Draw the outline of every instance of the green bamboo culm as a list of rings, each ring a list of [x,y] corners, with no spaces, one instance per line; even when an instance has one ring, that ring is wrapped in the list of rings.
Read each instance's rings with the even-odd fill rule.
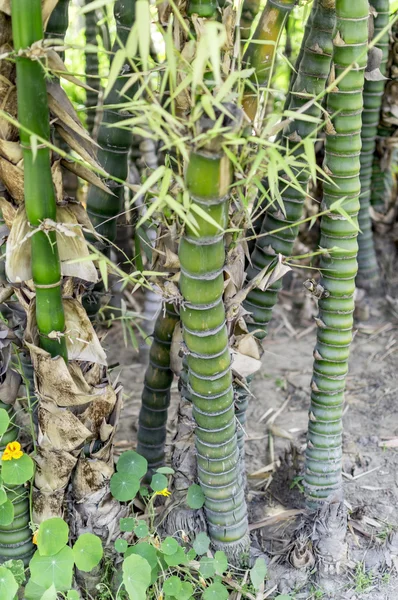
[[[299,227],[296,223],[302,218],[305,193],[310,177],[309,170],[293,166],[292,170],[302,189],[290,186],[288,180],[280,178],[279,191],[283,203],[285,214],[276,206],[270,206],[262,223],[261,236],[257,240],[251,256],[252,265],[247,268],[247,279],[252,280],[266,267],[272,265],[278,252],[286,257],[291,255]],[[294,111],[302,108],[308,101],[310,97],[318,97],[325,89],[330,70],[333,47],[332,41],[335,25],[335,11],[333,3],[329,0],[319,0],[312,9],[311,28],[305,43],[303,54],[292,90],[289,110]],[[267,334],[267,327],[282,284],[279,280],[265,290],[255,289],[249,293],[243,305],[248,312],[247,324],[250,331],[255,331],[256,338],[263,339]],[[292,146],[292,154],[299,156],[302,152],[302,148],[296,144],[306,138],[313,137],[316,130],[316,123],[302,120],[298,120],[288,124],[283,133],[281,143],[287,147]],[[304,111],[303,113],[319,119],[322,112],[318,102]],[[272,233],[282,227],[286,228],[278,233]]]
[[[98,102],[98,95],[100,87],[98,52],[85,50],[86,72],[86,83],[94,90],[86,89],[86,122],[87,128],[91,135],[93,131],[96,117],[96,109]],[[97,19],[95,10],[92,10],[85,14],[85,29],[86,45],[97,47]],[[86,4],[90,4],[91,0],[86,0]]]
[[[158,316],[156,321],[149,358],[149,363],[145,375],[141,408],[139,416],[137,452],[147,459],[149,471],[164,465],[167,417],[170,400],[170,390],[173,379],[173,373],[170,368],[170,351],[173,334],[176,325],[179,321],[179,317],[172,304],[166,304]]]
[[[34,61],[23,55],[23,51],[29,48],[33,43],[43,39],[41,4],[40,0],[12,0],[12,28],[15,52],[20,53],[16,58],[17,81],[18,120],[21,126],[20,139],[23,150],[24,174],[25,206],[28,220],[32,228],[38,228],[45,219],[56,220],[56,202],[51,170],[49,149],[39,141],[36,148],[32,149],[32,137],[24,128],[46,141],[50,139],[49,113],[44,69],[38,61]],[[31,237],[33,279],[36,291],[36,317],[41,347],[54,356],[60,355],[67,361],[66,341],[63,335],[65,323],[61,292],[61,273],[55,231],[38,231]],[[50,337],[49,333],[60,334]]]
[[[63,46],[66,29],[67,30],[69,21],[68,20],[69,0],[58,0],[57,4],[52,12],[48,21],[45,34],[47,38],[54,39],[59,39],[60,44],[62,44]],[[64,51],[59,52],[60,57],[64,60]]]
[[[35,549],[32,542],[32,533],[30,527],[30,509],[29,504],[28,489],[23,486],[11,486],[7,485],[7,499],[14,505],[14,519],[11,524],[4,526],[0,526],[0,563],[10,560],[15,559],[23,560],[26,567]],[[2,454],[8,444],[17,441],[19,430],[15,423],[15,411],[12,405],[6,404],[0,401],[0,408],[6,410],[10,419],[10,423],[8,428],[1,438],[0,447],[0,452]]]
[[[324,289],[323,296],[319,301],[319,314],[316,346],[314,352],[314,363],[305,468],[305,488],[308,507],[316,507],[332,494],[337,495],[342,492],[341,462],[342,458],[342,412],[350,346],[352,339],[355,281],[357,270],[357,245],[360,184],[360,158],[364,76],[367,60],[368,20],[368,0],[336,0],[337,26],[333,59],[335,78],[340,77],[346,68],[351,67],[349,71],[328,95],[327,108],[330,118],[327,128],[324,169],[333,181],[324,183],[323,209],[331,211],[321,217],[320,247],[330,252],[321,255],[321,277],[320,284]],[[343,206],[349,217],[344,219],[332,205],[344,197]]]
[[[205,507],[210,537],[215,548],[223,549],[235,563],[248,548],[248,527],[247,512],[239,467],[230,353],[228,347],[228,340],[223,299],[225,249],[222,231],[228,224],[228,196],[232,178],[231,163],[221,148],[221,144],[216,141],[207,147],[192,150],[186,172],[186,183],[191,199],[217,223],[218,227],[197,215],[198,228],[195,233],[187,225],[185,234],[180,241],[179,254],[181,266],[180,289],[183,299],[180,315],[184,331],[184,340],[187,347],[188,381],[188,392],[193,405],[193,414],[196,424],[196,445],[199,482],[205,495]],[[237,110],[232,106],[227,106],[230,111]]]
[[[126,181],[128,173],[128,155],[132,139],[130,130],[118,128],[117,123],[127,118],[115,108],[107,108],[105,105],[102,122],[99,128],[97,140],[100,147],[97,159],[106,172],[122,181]],[[124,194],[124,185],[108,179],[107,184],[114,195],[108,193],[94,186],[90,187],[87,198],[87,213],[97,232],[112,242],[116,239],[116,228],[117,216],[122,209]],[[115,0],[114,13],[116,23],[117,37],[112,50],[115,54],[119,49],[118,38],[124,47],[135,18],[135,0]],[[113,107],[121,102],[120,92],[126,82],[126,77],[122,75],[117,78],[106,99],[106,104]],[[131,71],[128,62],[122,70],[125,76]],[[127,94],[134,94],[136,88],[131,86]]]
[[[379,122],[381,105],[385,84],[385,79],[377,81],[365,80],[364,93],[364,102],[362,134],[361,168],[360,177],[361,183],[360,210],[358,219],[360,230],[358,238],[359,249],[358,254],[358,266],[357,285],[368,288],[376,286],[379,280],[379,271],[373,239],[372,226],[369,209],[370,205],[373,158],[376,146],[376,139]],[[374,36],[378,35],[389,24],[389,0],[372,0],[372,5],[377,14],[374,19]],[[381,74],[386,75],[389,46],[389,32],[387,31],[374,46],[383,52],[380,68]]]
[[[268,0],[266,5],[260,18],[256,29],[243,57],[243,61],[247,67],[254,67],[255,71],[251,77],[252,84],[257,85],[261,88],[267,87],[272,70],[275,54],[279,39],[284,29],[285,24],[288,17],[295,4],[295,0]],[[258,101],[258,90],[254,91],[248,87],[243,99],[243,107],[248,117],[253,121],[257,113]]]
[[[202,18],[211,18],[215,16],[217,9],[217,0],[189,0],[188,5],[187,12],[188,16],[197,15]]]

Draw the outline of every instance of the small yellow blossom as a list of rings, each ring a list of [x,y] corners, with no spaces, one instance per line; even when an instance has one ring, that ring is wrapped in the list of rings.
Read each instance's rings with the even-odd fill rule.
[[[161,543],[158,537],[155,537],[153,540],[153,544],[155,547],[155,548],[159,549],[161,545]]]
[[[21,450],[21,446],[19,442],[15,441],[8,444],[7,445],[4,451],[2,456],[2,460],[4,461],[21,458],[23,455],[23,451]]]
[[[164,488],[164,489],[160,491],[156,491],[155,494],[156,495],[164,496],[167,497],[171,496],[171,492],[166,488]]]
[[[32,540],[33,544],[37,545],[38,530],[36,530],[33,535],[32,538]]]
[[[158,600],[163,600],[163,593],[160,593],[159,597],[158,595]]]

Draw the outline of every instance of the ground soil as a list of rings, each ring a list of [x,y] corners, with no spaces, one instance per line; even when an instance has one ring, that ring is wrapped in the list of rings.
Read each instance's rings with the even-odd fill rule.
[[[264,527],[255,528],[253,533],[268,549],[277,548],[291,530],[294,519],[286,510],[303,509],[303,497],[300,490],[300,472],[306,432],[313,350],[316,333],[311,316],[315,309],[313,299],[302,303],[300,315],[294,307],[294,287],[292,292],[287,292],[277,308],[272,329],[264,346],[263,369],[255,375],[252,388],[253,395],[248,412],[246,455],[249,489],[250,522],[254,524],[267,519]],[[344,419],[344,484],[346,501],[350,514],[348,537],[350,548],[361,549],[365,558],[368,547],[381,544],[390,531],[398,526],[398,380],[397,359],[398,315],[393,302],[384,298],[366,298],[360,302],[356,327],[357,333],[353,342],[346,396]],[[134,446],[144,368],[135,352],[124,347],[121,331],[114,327],[105,342],[111,363],[119,362],[118,371],[124,386],[124,407],[118,433],[118,449]],[[343,589],[334,596],[338,600],[396,600],[398,596],[398,577],[394,564],[382,571],[361,579],[356,571],[360,566],[351,561]],[[172,401],[170,428],[171,433],[178,400],[175,384]],[[295,598],[320,598],[324,596],[298,592]],[[382,294],[391,293],[391,289],[384,289]]]

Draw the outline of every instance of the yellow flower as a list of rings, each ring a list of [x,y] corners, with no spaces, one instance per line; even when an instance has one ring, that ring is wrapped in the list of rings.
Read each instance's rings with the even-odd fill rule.
[[[36,530],[33,535],[32,538],[32,540],[33,544],[37,545],[37,539],[39,530]]]
[[[156,491],[155,494],[155,495],[159,495],[167,497],[171,496],[171,492],[166,488],[164,488],[164,489],[160,491]]]
[[[21,450],[21,446],[19,442],[15,441],[8,444],[7,445],[3,453],[2,458],[3,461],[22,458],[21,457],[23,456],[23,451]]]

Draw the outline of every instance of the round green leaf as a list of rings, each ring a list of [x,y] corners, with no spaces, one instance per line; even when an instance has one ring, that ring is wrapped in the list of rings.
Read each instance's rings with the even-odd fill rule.
[[[156,550],[153,545],[146,542],[142,542],[130,547],[127,554],[129,556],[132,554],[136,554],[147,560],[152,569],[157,568],[158,566],[158,561],[157,554]]]
[[[141,520],[134,529],[134,531],[135,535],[139,538],[144,538],[148,536],[149,532],[148,526],[147,526],[146,522]]]
[[[54,585],[53,585],[45,591],[41,598],[41,600],[57,600],[58,596],[57,591]]]
[[[132,554],[126,558],[123,563],[123,582],[127,592],[132,600],[146,600],[146,591],[151,582],[151,568],[147,560],[136,554]]]
[[[203,507],[205,501],[205,497],[203,492],[201,488],[198,484],[194,484],[189,487],[187,495],[187,503],[190,508],[195,509],[199,509]]]
[[[4,487],[0,487],[0,505],[5,503],[7,500],[7,495],[5,490]]]
[[[167,480],[166,476],[160,473],[155,473],[152,478],[150,486],[155,492],[159,492],[167,488],[168,484],[168,480]]]
[[[1,408],[0,411],[0,436],[2,436],[6,432],[8,428],[10,423],[10,419],[8,413],[5,409]]]
[[[130,517],[125,517],[127,518],[121,518],[119,523],[120,525],[120,530],[123,532],[132,532],[134,528],[136,522],[134,518]]]
[[[100,563],[103,555],[103,549],[101,539],[97,536],[91,533],[85,533],[80,535],[73,547],[73,553],[76,566],[80,571],[89,572]]]
[[[274,599],[277,600],[292,600],[291,596],[284,594],[283,595],[279,595]]]
[[[65,591],[71,588],[74,563],[73,551],[69,546],[65,546],[58,554],[51,556],[41,556],[39,551],[36,551],[30,562],[31,579],[37,584],[47,589],[53,584],[58,591]]]
[[[210,540],[208,536],[203,532],[200,532],[196,537],[194,541],[193,546],[194,549],[198,555],[204,555],[208,551],[210,544]]]
[[[68,543],[69,528],[66,522],[62,518],[56,517],[43,521],[40,526],[37,537],[37,546],[41,556],[51,556],[56,554]]]
[[[250,578],[253,586],[257,591],[261,585],[264,581],[267,573],[267,566],[264,558],[257,558],[253,567],[250,571]]]
[[[178,597],[180,596],[181,588],[181,580],[176,576],[172,576],[165,580],[165,581],[163,585],[163,589],[164,593],[169,595]]]
[[[112,475],[110,482],[110,489],[112,494],[116,499],[120,501],[125,502],[132,500],[136,495],[139,489],[140,485],[139,479],[134,475],[124,472],[117,472]]]
[[[0,596],[1,600],[13,600],[18,590],[18,585],[13,575],[10,570],[0,565]]]
[[[116,540],[114,545],[117,552],[121,553],[125,553],[128,547],[128,544],[126,540],[121,538],[120,538]]]
[[[14,507],[11,501],[7,499],[4,503],[0,505],[0,526],[7,526],[11,524],[13,522],[14,518]]]
[[[77,591],[75,590],[69,590],[66,597],[67,599],[68,600],[80,600],[80,597]]]
[[[187,556],[183,548],[179,546],[177,550],[174,554],[170,555],[165,554],[164,556],[164,560],[169,567],[174,567],[180,565],[187,564]]]
[[[226,588],[221,584],[221,583],[217,582],[210,585],[205,591],[203,595],[203,600],[228,600],[229,594]]]
[[[214,564],[217,575],[221,575],[227,570],[228,566],[228,561],[226,556],[224,552],[222,551],[217,551],[214,556]]]
[[[26,600],[41,600],[42,596],[45,592],[46,591],[44,587],[36,583],[31,579],[30,578],[24,590],[24,598],[26,598]]]
[[[214,559],[210,557],[204,556],[200,559],[199,570],[200,573],[204,579],[212,578],[215,574],[215,568]]]
[[[157,469],[156,470],[157,473],[160,473],[166,475],[173,475],[175,472],[172,468],[165,466]]]
[[[181,590],[178,597],[178,600],[189,600],[193,594],[193,587],[191,583],[189,582],[184,581],[181,585]]]
[[[147,461],[145,458],[134,451],[127,451],[122,453],[117,463],[116,467],[118,472],[122,473],[126,473],[134,476],[140,479],[147,473],[148,466]]]
[[[32,459],[27,454],[23,454],[19,459],[12,459],[8,461],[2,461],[2,476],[4,483],[12,485],[21,485],[27,482],[33,477],[34,469],[34,464]]]
[[[139,490],[139,493],[143,498],[148,496],[149,494],[148,488],[144,486],[141,486]]]
[[[162,553],[166,555],[171,555],[178,551],[179,545],[177,541],[177,540],[171,537],[167,537],[162,543],[160,549]]]

